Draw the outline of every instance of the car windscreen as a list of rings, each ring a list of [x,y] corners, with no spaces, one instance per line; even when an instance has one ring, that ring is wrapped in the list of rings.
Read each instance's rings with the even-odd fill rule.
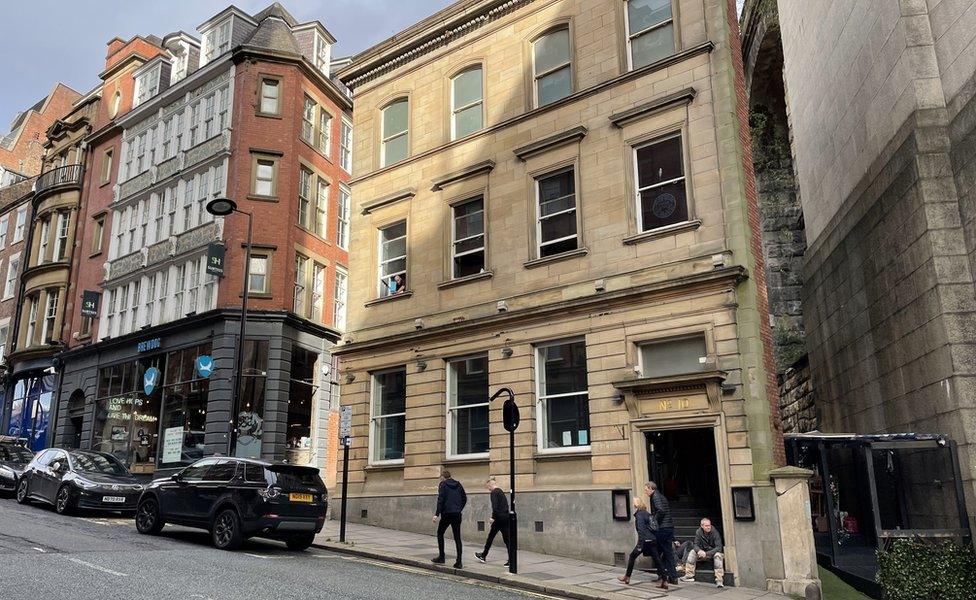
[[[101,454],[82,452],[76,452],[70,454],[71,459],[74,466],[78,471],[90,473],[125,476],[130,474],[126,468],[115,459]]]
[[[275,465],[267,468],[265,472],[272,480],[269,484],[277,486],[283,489],[294,489],[312,487],[320,487],[324,488],[324,484],[321,479],[316,469],[280,466]]]
[[[33,453],[26,448],[19,446],[4,444],[0,444],[0,461],[15,463],[20,463],[27,464],[33,457]]]

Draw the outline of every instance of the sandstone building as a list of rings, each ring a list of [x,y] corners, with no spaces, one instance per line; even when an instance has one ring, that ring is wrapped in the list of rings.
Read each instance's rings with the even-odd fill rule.
[[[751,169],[741,58],[733,4],[724,0],[589,0],[463,0],[354,57],[339,76],[354,92],[352,244],[348,332],[340,347],[344,404],[353,408],[349,514],[361,522],[427,531],[440,468],[445,465],[469,488],[473,508],[488,501],[476,493],[490,474],[507,482],[508,448],[499,405],[488,405],[488,396],[503,386],[513,389],[522,415],[515,456],[523,547],[608,562],[632,543],[632,523],[613,520],[614,490],[637,495],[647,479],[655,479],[683,516],[712,516],[727,540],[728,567],[737,583],[772,588],[785,577],[779,517],[769,472],[783,462],[756,198]],[[483,517],[477,509],[467,511],[465,530],[474,536]],[[754,521],[744,514],[749,497],[754,501]]]

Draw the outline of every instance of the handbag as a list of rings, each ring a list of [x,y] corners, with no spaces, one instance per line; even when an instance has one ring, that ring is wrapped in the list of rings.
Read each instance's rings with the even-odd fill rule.
[[[642,555],[646,557],[649,556],[653,556],[656,554],[657,546],[657,542],[656,538],[651,540],[643,540],[642,545]]]

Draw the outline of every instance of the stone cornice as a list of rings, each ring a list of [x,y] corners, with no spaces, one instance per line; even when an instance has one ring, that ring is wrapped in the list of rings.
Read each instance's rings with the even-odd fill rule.
[[[690,87],[678,92],[661,97],[642,104],[630,109],[610,115],[609,119],[612,124],[618,128],[622,128],[626,124],[638,119],[650,116],[659,112],[676,106],[690,103],[697,96],[697,92],[694,88]]]
[[[360,208],[361,214],[366,215],[378,209],[406,199],[412,199],[416,194],[415,188],[407,188],[382,197],[370,202],[362,204]]]
[[[388,349],[394,345],[413,344],[419,341],[466,334],[482,329],[503,327],[513,322],[522,322],[526,320],[545,319],[571,312],[599,309],[604,311],[610,303],[626,304],[645,300],[647,296],[658,296],[686,288],[697,287],[715,288],[727,285],[737,285],[748,277],[747,269],[737,265],[628,288],[521,309],[435,326],[416,331],[398,331],[391,335],[360,342],[355,341],[338,346],[331,351],[337,356],[381,348]],[[354,339],[357,332],[349,332]]]
[[[464,180],[488,173],[494,168],[495,162],[489,159],[468,166],[458,170],[433,179],[431,191],[440,191],[446,186]]]
[[[538,141],[516,148],[513,152],[518,158],[524,161],[528,158],[561,146],[580,141],[584,138],[587,133],[587,127],[580,125],[560,133],[555,134]]]

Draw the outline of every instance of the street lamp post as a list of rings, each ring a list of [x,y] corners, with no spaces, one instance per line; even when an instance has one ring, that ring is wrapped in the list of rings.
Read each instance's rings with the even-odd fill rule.
[[[231,411],[228,426],[228,436],[227,455],[233,455],[235,449],[237,434],[236,422],[240,399],[243,395],[243,377],[246,331],[252,237],[252,213],[239,210],[236,203],[232,200],[227,198],[217,198],[207,203],[206,208],[207,212],[215,216],[227,216],[235,212],[247,216],[247,236],[245,257],[240,328],[236,358],[234,389],[231,405]]]
[[[515,433],[520,421],[520,415],[513,390],[504,386],[494,393],[489,399],[489,404],[503,394],[508,395],[503,405],[503,421],[504,427],[509,433],[509,464],[510,486],[509,535],[508,551],[509,555],[509,572],[516,575],[518,571],[518,545],[517,516],[515,504],[516,496],[515,449]]]

